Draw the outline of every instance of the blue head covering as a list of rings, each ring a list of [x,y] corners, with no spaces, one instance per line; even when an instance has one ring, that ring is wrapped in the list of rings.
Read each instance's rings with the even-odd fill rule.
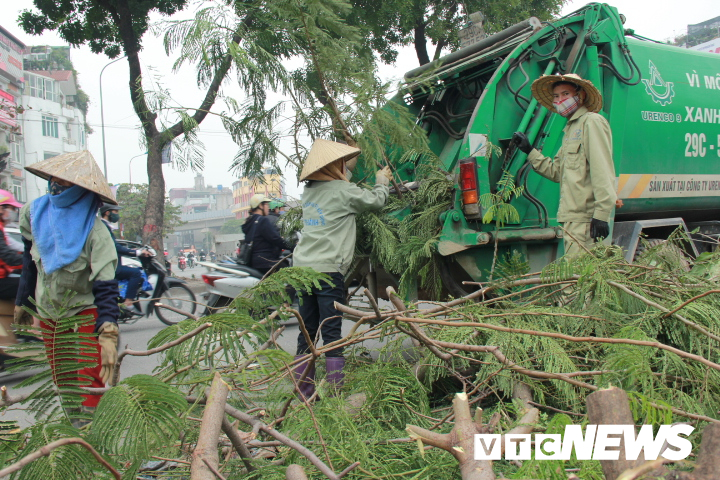
[[[79,257],[95,221],[97,212],[101,203],[96,194],[82,187],[75,185],[55,195],[47,194],[33,201],[30,208],[31,225],[34,239],[40,254],[44,271],[49,274],[72,263]]]

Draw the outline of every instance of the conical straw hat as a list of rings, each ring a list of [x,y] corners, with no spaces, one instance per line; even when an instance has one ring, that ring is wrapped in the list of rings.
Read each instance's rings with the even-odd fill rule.
[[[89,150],[84,150],[60,155],[25,167],[28,172],[48,180],[53,177],[67,181],[98,194],[102,201],[114,205],[118,204],[108,183]]]
[[[326,166],[338,160],[348,161],[356,157],[361,153],[360,149],[336,142],[321,139],[317,139],[313,144],[311,150],[306,159],[299,180],[303,181],[309,176]]]
[[[563,75],[544,75],[534,81],[531,88],[533,96],[544,106],[549,110],[555,112],[555,108],[553,104],[553,85],[558,82],[567,82],[581,87],[586,93],[586,97],[583,104],[589,111],[597,113],[602,107],[602,97],[598,89],[588,80],[583,79],[577,74],[571,73]]]

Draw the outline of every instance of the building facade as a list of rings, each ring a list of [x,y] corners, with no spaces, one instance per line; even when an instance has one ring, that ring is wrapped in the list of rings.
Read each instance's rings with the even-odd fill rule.
[[[168,194],[170,202],[182,209],[181,220],[185,223],[176,229],[175,233],[168,237],[168,246],[174,255],[181,249],[185,250],[192,249],[198,250],[203,249],[207,252],[214,249],[214,236],[219,233],[221,227],[228,220],[234,218],[231,208],[233,204],[233,193],[230,188],[221,186],[206,186],[203,175],[197,174],[194,180],[194,186],[187,188],[171,188]]]
[[[285,182],[280,172],[272,168],[265,168],[261,177],[243,177],[233,183],[233,202],[232,211],[237,219],[247,218],[250,210],[249,201],[252,196],[258,193],[263,194],[271,198],[285,199]]]
[[[0,188],[12,191],[20,201],[26,201],[26,196],[24,190],[24,168],[23,128],[18,116],[23,107],[18,108],[22,103],[21,99],[24,81],[23,59],[27,46],[0,25]]]
[[[69,47],[27,46],[0,25],[0,188],[11,190],[21,202],[31,201],[47,192],[47,182],[24,171],[25,166],[54,156],[87,148],[87,134],[89,130],[85,120],[88,99],[80,89],[72,69]]]

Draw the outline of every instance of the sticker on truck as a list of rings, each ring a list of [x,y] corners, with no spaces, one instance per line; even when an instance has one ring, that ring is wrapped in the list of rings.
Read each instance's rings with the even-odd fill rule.
[[[689,175],[621,174],[618,179],[618,199],[652,198],[693,197],[720,196],[720,175]]]

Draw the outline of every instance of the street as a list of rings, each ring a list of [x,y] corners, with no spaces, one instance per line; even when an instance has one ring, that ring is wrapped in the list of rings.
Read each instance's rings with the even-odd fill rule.
[[[139,351],[147,350],[148,341],[161,330],[167,326],[154,315],[148,318],[142,318],[135,323],[129,324],[120,323],[119,353],[125,348]],[[126,356],[122,363],[120,378],[123,379],[138,374],[152,374],[154,369],[159,363],[159,354],[149,356]],[[23,374],[0,374],[0,384],[8,387],[8,393],[12,395],[30,392],[36,387],[15,388],[19,383],[39,371],[33,370]],[[278,345],[290,354],[294,354],[299,330],[297,323],[290,322],[278,340]],[[34,424],[32,416],[27,414],[22,405],[16,405],[6,410],[0,417],[0,421],[6,421],[17,420],[23,428]],[[204,284],[197,281],[191,281],[190,285],[200,303],[204,299],[200,296],[204,291]],[[205,271],[205,267],[196,267],[192,269],[186,269],[183,276],[189,277],[194,274],[197,279]],[[373,352],[374,358],[381,343],[375,340],[361,344]],[[347,320],[343,322],[343,335],[347,335],[355,323]],[[381,308],[390,305],[383,302]]]

